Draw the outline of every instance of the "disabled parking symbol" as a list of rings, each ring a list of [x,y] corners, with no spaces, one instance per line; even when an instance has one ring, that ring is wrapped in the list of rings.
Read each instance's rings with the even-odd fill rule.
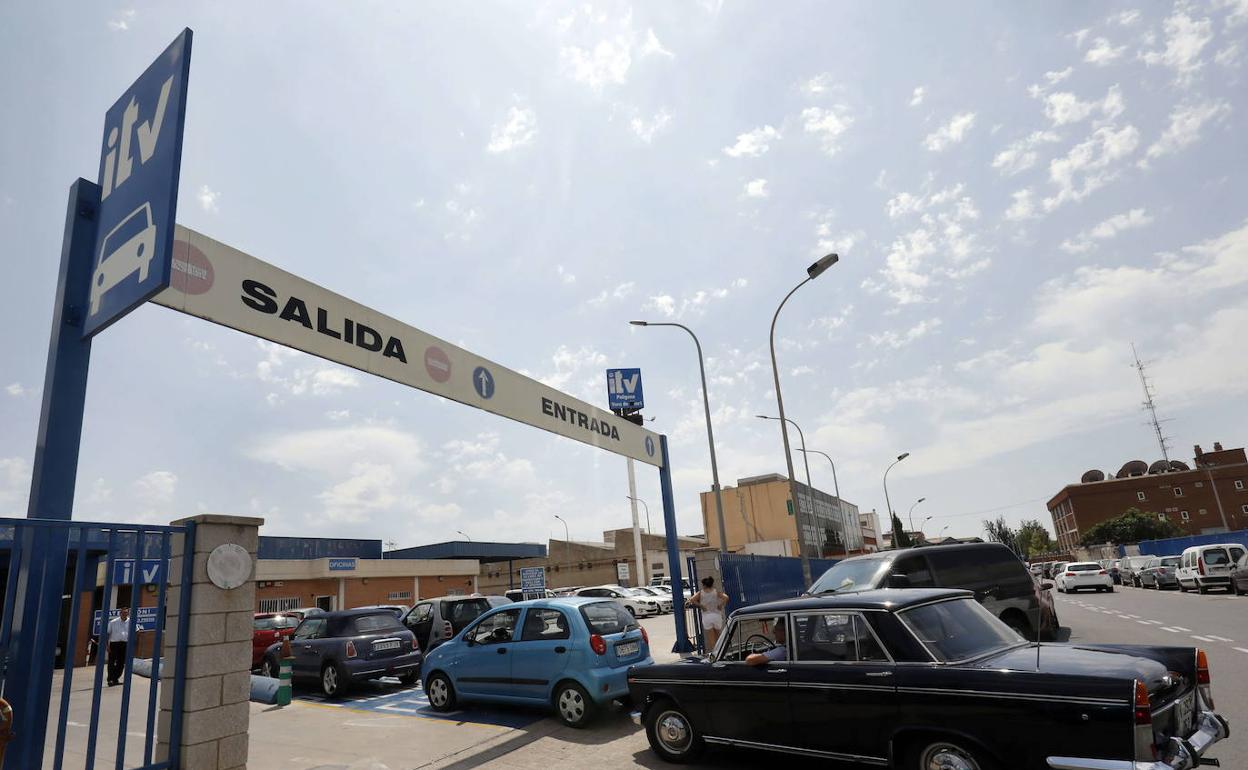
[[[472,379],[474,388],[479,396],[483,399],[491,399],[495,390],[495,382],[493,377],[489,370],[482,366],[478,366],[473,372]]]

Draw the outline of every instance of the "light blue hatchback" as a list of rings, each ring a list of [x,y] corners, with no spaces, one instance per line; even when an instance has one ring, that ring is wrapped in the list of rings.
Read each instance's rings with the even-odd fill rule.
[[[522,601],[491,610],[426,656],[423,667],[425,693],[433,709],[440,711],[452,711],[460,701],[552,705],[561,721],[572,727],[585,727],[601,707],[628,696],[627,674],[630,668],[652,665],[647,634],[621,604],[610,600],[570,597]]]

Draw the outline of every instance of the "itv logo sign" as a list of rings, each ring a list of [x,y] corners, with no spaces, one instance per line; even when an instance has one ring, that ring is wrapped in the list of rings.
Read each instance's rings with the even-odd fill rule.
[[[626,368],[622,369],[606,369],[609,408],[614,410],[619,409],[633,409],[638,410],[644,408],[644,401],[640,368]]]

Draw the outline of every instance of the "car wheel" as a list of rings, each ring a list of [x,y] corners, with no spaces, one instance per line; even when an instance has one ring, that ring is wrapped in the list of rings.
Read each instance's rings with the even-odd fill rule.
[[[431,706],[435,711],[443,712],[452,711],[455,707],[457,698],[451,680],[444,674],[439,672],[432,675],[425,684],[425,692]]]
[[[1108,592],[1113,593],[1115,589],[1112,585],[1105,588],[1106,592]]]
[[[413,670],[415,671],[400,675],[398,678],[400,683],[404,686],[410,687],[418,682],[420,677],[420,670]]]
[[[270,657],[266,657],[263,661],[261,667],[261,675],[265,677],[274,678],[279,678],[280,672],[280,664],[274,659]]]
[[[633,607],[631,606],[626,605],[625,607],[629,614],[635,618],[636,617],[636,613]]]
[[[647,737],[652,750],[661,758],[669,762],[682,763],[694,761],[705,749],[704,741],[693,727],[688,717],[680,708],[670,701],[662,700],[651,705],[648,710],[645,725]]]
[[[1208,587],[1203,585],[1197,584],[1197,590],[1199,594],[1203,595],[1208,592]]]
[[[349,677],[341,667],[334,663],[328,663],[322,670],[320,680],[322,694],[328,698],[335,698],[343,696],[349,689],[350,681]]]
[[[561,722],[568,726],[576,728],[583,728],[591,722],[596,712],[596,705],[587,692],[577,682],[567,681],[557,686],[554,693],[553,700],[556,712]]]
[[[918,743],[916,751],[912,752],[908,761],[902,766],[908,770],[994,770],[995,766],[977,751],[968,749],[956,743],[942,739],[933,742],[923,741]]]
[[[1034,636],[1029,623],[1023,618],[1012,612],[1001,618],[1004,623],[1025,639],[1033,639]]]

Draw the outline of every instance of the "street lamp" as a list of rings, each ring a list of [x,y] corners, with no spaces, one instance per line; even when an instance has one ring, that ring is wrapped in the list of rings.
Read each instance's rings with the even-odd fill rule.
[[[914,530],[912,513],[915,507],[919,504],[925,501],[925,497],[918,499],[910,508],[908,514],[908,518],[912,531]]]
[[[568,526],[566,521],[559,515],[555,514],[554,517],[562,522],[565,529],[565,569],[570,570],[570,565],[571,561],[570,556],[570,536],[568,533]]]
[[[703,399],[712,473],[713,489],[715,495],[720,552],[727,552],[726,535],[722,499],[718,474],[716,454],[703,355],[700,342],[692,330],[682,324],[666,322],[649,322],[642,320],[633,320],[628,323],[637,326],[666,326],[680,328],[689,334],[695,343],[698,357]]]
[[[470,542],[472,542],[472,538],[462,531],[456,531],[456,532],[465,538]]]
[[[818,450],[807,450],[803,449],[798,451],[813,453],[821,455],[827,459],[831,465],[834,479],[834,493],[836,497],[839,517],[845,530],[845,540],[844,545],[847,558],[849,554],[848,532],[851,523],[846,520],[844,510],[843,503],[839,494],[839,483],[837,479],[836,467],[834,462],[830,456],[825,452]]]
[[[908,457],[910,453],[906,452],[898,456],[894,462],[889,465],[884,474],[883,479],[883,485],[886,498],[886,504],[890,516],[889,523],[890,530],[893,526],[892,522],[896,514],[891,507],[891,503],[889,499],[887,484],[887,476],[892,467]]]
[[[646,530],[647,534],[651,534],[650,526],[648,506],[645,501],[640,498],[626,495],[626,499],[633,500],[642,504],[645,510],[646,518]]]
[[[920,526],[919,531],[925,541],[925,529],[926,523],[934,518],[934,516],[927,516],[923,521]]]
[[[791,425],[798,430],[801,443],[801,448],[799,451],[803,452],[803,457],[805,468],[806,480],[806,484],[808,488],[808,497],[812,502],[813,507],[813,489],[805,447],[804,434],[796,422],[787,418],[783,418],[785,422]],[[801,519],[795,509],[795,520],[798,525],[799,536],[798,534],[799,550],[802,544],[801,527]],[[757,418],[767,420],[777,420],[782,418],[771,417],[767,415],[756,415]],[[800,509],[799,501],[794,495],[795,507]]]
[[[943,536],[944,531],[948,529],[950,525],[944,525],[939,532],[937,538],[938,540],[944,537]]]
[[[795,508],[795,516],[798,520],[799,546],[803,577],[808,586],[811,582],[811,578],[808,549],[804,547],[801,523],[801,513],[797,498],[793,491],[793,483],[794,473],[781,390],[779,374],[775,350],[775,329],[780,311],[795,292],[808,282],[816,278],[839,261],[839,256],[833,252],[821,258],[807,268],[808,277],[795,286],[783,299],[774,314],[770,329],[770,351],[777,404],[790,488],[790,495],[794,500]]]

